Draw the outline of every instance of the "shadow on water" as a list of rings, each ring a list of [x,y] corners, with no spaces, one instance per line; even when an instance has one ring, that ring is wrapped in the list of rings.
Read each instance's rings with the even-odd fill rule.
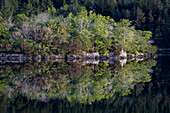
[[[62,62],[64,61],[52,62],[30,62],[23,64],[11,64],[1,65],[0,72],[0,112],[27,113],[49,113],[54,112],[59,113],[63,112],[64,113],[70,112],[77,113],[93,113],[91,112],[100,113],[126,113],[156,113],[154,112],[163,113],[169,113],[169,96],[168,92],[170,73],[169,71],[170,67],[168,63],[170,58],[166,56],[158,56],[156,61],[152,59],[141,61],[133,60],[135,61],[127,61],[125,65],[120,65],[120,63],[125,61],[115,62],[113,66],[113,64],[106,62],[101,62],[97,65],[90,63],[84,63],[80,61],[72,62],[74,61]]]

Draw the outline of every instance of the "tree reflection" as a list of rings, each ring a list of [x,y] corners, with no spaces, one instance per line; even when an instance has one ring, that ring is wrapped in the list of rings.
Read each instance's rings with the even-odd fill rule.
[[[141,82],[147,82],[151,81],[151,76],[148,72],[148,69],[156,64],[156,61],[152,60],[147,60],[138,63],[135,61],[128,62],[123,68],[105,63],[99,63],[99,65],[84,65],[80,62],[54,62],[56,63],[48,62],[38,62],[30,63],[19,65],[4,65],[6,66],[1,65],[0,76],[0,94],[5,95],[9,103],[15,100],[22,101],[18,98],[22,95],[25,98],[33,100],[39,100],[37,101],[47,102],[51,100],[58,99],[64,100],[65,99],[70,102],[82,103],[86,103],[90,104],[103,99],[109,99],[109,98],[114,100],[117,96],[122,96],[130,94],[132,89],[133,89],[135,84]]]

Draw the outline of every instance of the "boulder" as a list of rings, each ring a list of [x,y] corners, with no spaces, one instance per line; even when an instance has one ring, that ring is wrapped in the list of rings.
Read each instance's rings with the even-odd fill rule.
[[[119,56],[122,57],[127,57],[127,55],[126,51],[125,51],[122,49]]]
[[[99,57],[99,53],[98,52],[90,53],[83,52],[83,55],[89,58],[94,58]]]
[[[109,57],[111,57],[115,56],[115,52],[112,52],[108,53]]]
[[[119,61],[122,68],[126,63],[127,61],[127,59],[122,59],[120,60]]]
[[[41,61],[41,56],[39,55],[35,57],[34,56],[34,60],[39,61]]]

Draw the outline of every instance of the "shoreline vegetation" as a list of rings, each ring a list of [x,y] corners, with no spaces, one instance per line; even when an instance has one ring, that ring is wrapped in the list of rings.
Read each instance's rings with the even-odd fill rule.
[[[26,18],[35,17],[35,15],[38,15],[44,12],[49,13],[52,17],[59,16],[67,17],[70,12],[72,12],[75,16],[79,10],[81,6],[87,7],[86,8],[88,12],[92,11],[96,13],[96,14],[100,14],[104,16],[110,16],[110,18],[112,18],[117,22],[124,18],[124,19],[128,19],[132,21],[132,25],[138,30],[142,30],[151,31],[152,33],[152,38],[154,41],[154,45],[155,45],[159,48],[169,48],[169,27],[170,20],[169,11],[169,1],[167,0],[1,0],[0,3],[0,38],[4,37],[6,33],[5,32],[9,30],[10,32],[13,31],[13,27],[15,24],[15,28],[17,28],[17,24],[22,23]],[[5,23],[8,28],[8,29],[3,30],[1,30],[5,28],[4,23]]]
[[[117,56],[126,58],[127,56],[131,56],[135,57],[138,56],[142,56],[156,53],[157,47],[152,45],[152,39],[151,41],[152,33],[149,31],[134,30],[136,29],[131,24],[132,22],[126,19],[121,19],[120,22],[116,22],[108,16],[104,16],[97,14],[92,11],[88,12],[85,7],[80,7],[75,15],[71,12],[65,17],[61,15],[59,16],[55,16],[55,11],[51,10],[50,11],[39,14],[36,16],[27,17],[25,14],[21,14],[20,21],[12,23],[13,22],[9,19],[3,23],[0,24],[1,30],[1,37],[0,49],[1,53],[7,53],[22,54],[33,57],[38,57],[42,56],[45,57],[52,56],[56,56],[59,58],[69,58],[71,57],[76,58],[80,58],[87,57],[94,58],[102,56]]]
[[[29,56],[22,54],[8,54],[2,53],[4,54],[0,54],[0,63],[22,63],[32,61],[39,61],[37,62],[44,61],[50,61],[54,62],[61,61],[85,61],[90,62],[86,64],[99,64],[99,62],[106,61],[108,61],[109,65],[110,64],[114,63],[111,61],[120,61],[120,62],[122,66],[122,61],[126,60],[125,62],[125,64],[127,60],[131,60],[131,61],[136,59],[140,61],[145,60],[143,59],[154,58],[157,56],[154,54],[143,55],[133,56],[131,55],[126,57],[112,56],[96,56],[98,57],[90,56],[92,57],[86,56],[82,57],[74,56],[65,56],[63,57],[55,55],[49,56],[39,56],[41,55],[34,57]],[[124,63],[123,64],[124,66]]]

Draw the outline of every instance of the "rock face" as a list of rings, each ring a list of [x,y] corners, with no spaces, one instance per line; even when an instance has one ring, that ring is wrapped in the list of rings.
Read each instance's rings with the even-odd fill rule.
[[[33,58],[35,59],[33,60],[37,61],[41,61],[41,56],[39,55]]]
[[[108,56],[111,57],[115,56],[115,52],[112,52],[108,53]]]
[[[127,55],[126,51],[125,51],[122,49],[119,56],[122,57],[127,57]]]
[[[91,59],[93,60],[87,60],[83,62],[83,65],[92,64],[98,65],[99,64],[99,60],[95,60]]]
[[[127,55],[126,50],[125,52],[122,48],[117,54],[120,53],[117,56],[115,52],[111,52],[105,55],[103,54],[98,55],[100,54],[98,52],[88,53],[84,51],[82,54],[83,54],[83,56],[73,55],[67,55],[63,56],[57,55],[51,55],[47,56],[49,55],[44,56],[38,55],[34,57],[25,55],[23,54],[12,54],[0,53],[0,63],[5,63],[3,62],[9,63],[7,62],[12,63],[21,63],[26,62],[32,60],[37,61],[41,62],[40,61],[44,60],[51,61],[66,60],[70,60],[74,61],[79,60],[94,60],[92,61],[87,61],[86,64],[98,64],[97,60],[105,60],[105,61],[109,59],[110,60],[114,61],[117,60],[126,59],[130,60],[139,59],[137,60],[141,61],[145,58],[147,57],[151,57],[152,56],[151,54],[145,55],[143,53],[139,52],[137,52],[137,55],[133,54]],[[120,61],[120,62],[122,66],[124,65],[126,61]]]
[[[0,54],[0,62],[5,62],[18,63],[22,63],[26,61],[31,59],[31,58],[23,54]]]
[[[126,63],[127,61],[127,59],[122,59],[120,60],[119,61],[122,68]]]
[[[88,58],[94,58],[99,57],[99,53],[98,52],[90,53],[83,52],[83,55]]]
[[[138,54],[138,52],[136,53],[140,56],[143,56],[144,54],[139,52]]]

